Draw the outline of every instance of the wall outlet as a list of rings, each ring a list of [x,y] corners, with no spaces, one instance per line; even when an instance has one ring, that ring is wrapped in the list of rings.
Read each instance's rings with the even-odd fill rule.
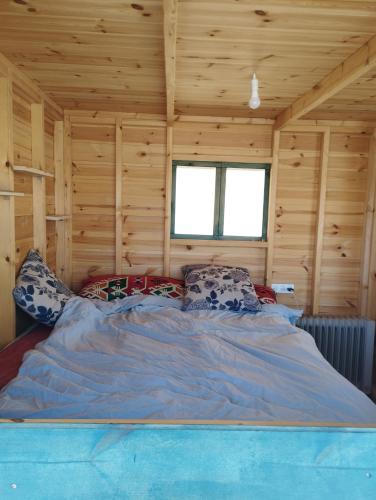
[[[271,286],[275,293],[282,294],[292,294],[295,292],[295,288],[294,284],[290,284],[272,284]]]

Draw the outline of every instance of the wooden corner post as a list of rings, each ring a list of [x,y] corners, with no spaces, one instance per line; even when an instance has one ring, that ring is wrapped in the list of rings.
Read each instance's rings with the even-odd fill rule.
[[[64,176],[64,204],[65,208],[64,213],[68,217],[64,225],[65,227],[65,234],[64,238],[65,246],[65,271],[64,280],[67,285],[70,286],[72,281],[72,215],[73,217],[72,208],[72,156],[71,123],[69,116],[64,116],[64,129],[63,152]]]
[[[38,249],[44,259],[46,258],[46,184],[44,176],[33,176],[33,231],[34,247]],[[35,103],[31,105],[32,150],[32,167],[44,171],[45,167],[44,129],[44,103]]]
[[[327,192],[328,162],[329,164],[330,132],[329,128],[323,132],[322,140],[321,153],[319,189],[319,193],[317,213],[316,234],[316,241],[313,266],[312,308],[312,314],[317,315],[320,309],[320,296],[321,274],[321,268],[323,248],[325,221],[325,208]]]
[[[170,243],[171,221],[171,203],[172,181],[172,166],[173,144],[173,126],[167,126],[166,135],[167,133],[166,145],[165,190],[165,205],[164,228],[164,259],[163,261],[164,275],[169,277],[170,271]]]
[[[280,131],[273,131],[272,157],[272,161],[269,196],[268,218],[267,241],[266,264],[265,281],[268,286],[271,286],[272,282],[272,275],[274,255],[274,244],[275,228],[277,187],[279,158],[280,140]]]
[[[12,292],[15,282],[15,205],[13,193],[14,191],[14,180],[12,167],[13,163],[13,114],[12,91],[12,83],[10,79],[6,77],[0,77],[0,191],[10,195],[0,194],[0,226],[1,230],[0,239],[0,282],[1,286],[0,303],[0,348],[12,341],[15,337],[15,307]]]
[[[171,215],[171,193],[172,171],[173,137],[173,126],[175,115],[175,98],[176,76],[176,48],[177,26],[177,18],[178,0],[163,0],[164,36],[164,49],[165,69],[166,91],[166,159],[165,182],[164,238],[164,246],[163,263],[164,273],[167,277],[170,273],[170,237]]]
[[[54,121],[54,156],[55,178],[55,214],[65,214],[65,207],[64,196],[65,188],[63,152],[64,130],[64,125],[63,121]],[[58,276],[65,282],[65,227],[66,221],[63,220],[56,224],[56,271]]]
[[[116,140],[115,147],[115,160],[116,164],[115,169],[115,270],[116,274],[121,274],[122,270],[123,236],[123,215],[122,211],[123,197],[122,188],[123,184],[122,173],[122,146],[123,140],[122,123],[122,119],[118,117],[115,124],[116,129],[115,140]]]
[[[166,90],[166,118],[168,126],[173,124],[175,112],[174,110],[175,102],[176,76],[176,47],[177,25],[177,18],[178,0],[163,0],[164,22],[164,48],[165,68]]]

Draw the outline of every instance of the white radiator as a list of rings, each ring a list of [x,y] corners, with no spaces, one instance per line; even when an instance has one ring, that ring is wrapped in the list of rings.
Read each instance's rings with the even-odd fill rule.
[[[370,320],[355,318],[325,317],[310,316],[304,316],[298,320],[297,326],[305,330],[312,335],[316,342],[318,348],[322,354],[335,369],[360,389],[368,394],[372,392],[372,380],[375,330],[375,322]]]

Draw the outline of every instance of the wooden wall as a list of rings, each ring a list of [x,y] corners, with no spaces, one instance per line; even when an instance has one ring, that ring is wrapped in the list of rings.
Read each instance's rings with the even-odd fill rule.
[[[16,172],[14,177],[15,191],[24,193],[24,196],[15,198],[16,226],[16,271],[20,267],[29,249],[34,246],[33,209],[33,176],[20,172]],[[33,168],[32,155],[32,141],[31,108],[33,101],[33,96],[28,95],[23,88],[13,83],[13,110],[14,164]],[[48,103],[44,103],[44,126],[45,170],[55,175],[54,152],[54,122],[63,118],[63,114],[54,108]],[[46,253],[47,261],[53,270],[56,270],[56,221],[46,220]],[[47,176],[45,180],[46,188],[46,215],[55,215],[55,179]]]
[[[365,313],[369,284],[362,272],[366,263],[372,260],[371,243],[372,231],[366,231],[366,219],[373,220],[374,209],[366,203],[373,197],[369,187],[375,166],[369,159],[370,144],[373,128],[360,122],[328,122],[314,125],[310,122],[283,130],[273,147],[272,121],[263,120],[180,117],[169,132],[161,116],[73,111],[66,115],[71,124],[72,137],[73,199],[73,286],[77,290],[85,276],[115,272],[159,274],[168,273],[179,278],[181,265],[193,262],[212,262],[241,265],[249,268],[254,281],[263,283],[267,275],[270,283],[295,282],[296,292],[294,297],[280,296],[279,301],[295,306],[303,307],[307,313],[354,315]],[[172,159],[248,162],[273,162],[275,194],[270,201],[270,242],[244,242],[181,240],[165,241],[165,221],[169,219],[170,158],[166,153],[172,143]],[[368,315],[375,315],[375,308],[372,304],[368,306]]]
[[[174,159],[206,161],[210,160],[244,162],[271,162],[272,146],[272,128],[270,124],[260,125],[215,122],[211,123],[179,122],[174,126],[173,139],[173,155]],[[219,262],[227,265],[235,262],[251,270],[253,280],[260,282],[264,282],[265,266],[265,245],[259,242],[201,241],[171,240],[171,274],[181,277],[181,267],[186,263]]]
[[[192,117],[181,117],[167,128],[164,116],[126,113],[71,111],[64,113],[13,68],[0,59],[0,122],[4,124],[0,138],[0,214],[2,231],[9,236],[0,242],[0,276],[5,290],[0,306],[7,320],[1,326],[0,337],[2,345],[13,339],[15,328],[11,293],[17,271],[29,248],[38,247],[58,274],[77,291],[84,277],[112,272],[181,276],[181,266],[190,262],[210,262],[245,266],[250,269],[254,282],[293,282],[297,290],[294,296],[279,296],[280,302],[305,308],[306,313],[376,316],[375,298],[376,294],[376,221],[375,217],[376,183],[376,141],[373,125],[360,122],[303,122],[274,133],[271,120]],[[171,159],[272,163],[268,242],[173,240],[169,238]]]
[[[55,196],[60,189],[64,189],[64,184],[55,184],[55,123],[63,119],[63,112],[30,81],[0,54],[0,220],[1,232],[0,255],[0,281],[2,286],[0,306],[0,347],[14,338],[16,330],[16,317],[12,294],[16,275],[29,249],[37,247],[52,268],[56,269],[58,252],[56,238],[58,221],[49,219],[56,216]]]

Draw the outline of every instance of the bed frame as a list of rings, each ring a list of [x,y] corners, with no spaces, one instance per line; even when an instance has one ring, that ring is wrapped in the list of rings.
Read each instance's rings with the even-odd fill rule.
[[[336,424],[307,424],[288,422],[192,421],[123,420],[0,420],[0,498],[36,500],[47,499],[145,499],[220,499],[224,498],[272,500],[278,499],[361,500],[376,498],[376,426]]]

